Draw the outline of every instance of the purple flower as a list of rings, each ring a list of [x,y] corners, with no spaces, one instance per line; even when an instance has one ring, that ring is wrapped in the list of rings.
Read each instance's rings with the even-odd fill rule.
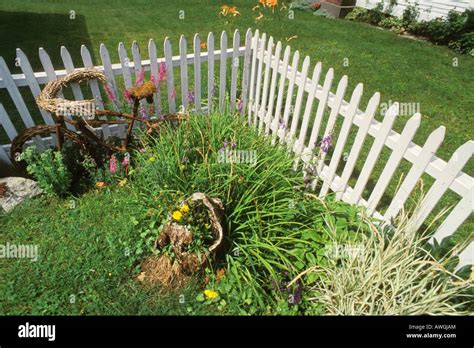
[[[323,152],[326,153],[328,152],[332,144],[332,140],[331,135],[328,135],[324,137],[321,142],[320,147]]]
[[[109,171],[114,174],[115,173],[117,172],[117,161],[115,155],[113,155],[110,157],[109,166]]]
[[[139,86],[143,84],[144,80],[144,69],[142,68],[139,72],[138,77],[137,75],[137,79],[135,83],[135,86]]]
[[[189,104],[190,103],[194,103],[195,101],[195,96],[194,91],[190,90],[189,92],[188,90],[188,96],[187,96]]]
[[[144,120],[148,119],[148,115],[146,109],[141,106],[140,107],[139,111],[142,119],[143,120]]]
[[[223,145],[224,148],[227,148],[229,144],[227,141],[227,139],[225,139]]]
[[[183,159],[183,163],[187,163],[189,161],[187,156],[184,156]]]
[[[159,74],[158,78],[159,82],[166,80],[167,71],[166,66],[164,62],[161,62],[159,66]]]
[[[235,148],[237,146],[236,142],[232,142],[231,145],[232,148]]]

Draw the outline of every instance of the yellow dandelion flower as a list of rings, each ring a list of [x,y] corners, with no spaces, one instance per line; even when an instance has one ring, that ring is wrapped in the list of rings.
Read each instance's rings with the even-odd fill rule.
[[[184,204],[180,210],[182,213],[186,213],[189,212],[190,209],[189,206],[190,205]]]
[[[182,213],[179,211],[175,211],[174,213],[173,211],[172,217],[174,220],[179,221],[180,221],[182,217]]]
[[[151,163],[156,161],[156,159],[153,155],[152,157],[150,157],[148,161],[151,162]]]
[[[209,299],[212,299],[218,296],[219,294],[217,292],[210,290],[205,290],[204,292],[205,296]]]

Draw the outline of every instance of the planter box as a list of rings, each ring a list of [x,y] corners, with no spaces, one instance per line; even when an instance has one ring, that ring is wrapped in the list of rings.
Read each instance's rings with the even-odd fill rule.
[[[320,2],[321,6],[321,9],[327,12],[332,16],[338,18],[344,18],[348,13],[352,11],[356,4],[356,0],[324,0]]]

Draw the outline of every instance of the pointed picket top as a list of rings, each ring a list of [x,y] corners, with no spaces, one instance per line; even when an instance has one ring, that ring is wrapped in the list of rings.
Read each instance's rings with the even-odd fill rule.
[[[272,144],[275,144],[277,135],[281,131],[280,126],[282,111],[283,99],[287,77],[289,60],[290,55],[291,51],[290,46],[287,46],[284,53],[283,64],[282,68],[284,72],[280,76],[278,91],[277,102],[273,120],[272,123],[273,134],[272,139]]]
[[[330,68],[327,72],[323,84],[322,88],[322,92],[316,113],[311,134],[308,147],[308,152],[312,152],[316,145],[318,138],[320,129],[326,108],[327,103],[334,76],[334,69]]]
[[[164,38],[164,46],[166,70],[167,88],[167,93],[169,109],[169,112],[172,113],[176,112],[176,92],[174,84],[173,66],[172,59],[172,50],[171,43],[169,37]]]
[[[240,113],[243,117],[247,108],[248,103],[249,91],[249,87],[251,67],[250,66],[251,62],[252,42],[252,33],[251,29],[248,29],[245,36],[245,45],[244,60],[244,64],[242,76],[242,85],[240,99],[240,105],[236,108],[240,109]]]
[[[235,29],[233,36],[232,54],[231,69],[231,74],[230,97],[230,111],[233,112],[235,111],[236,101],[237,95],[236,97],[237,91],[237,75],[240,63],[239,59],[240,37],[240,33],[238,29]]]
[[[26,79],[31,92],[34,98],[39,97],[37,96],[41,93],[41,89],[32,69],[31,65],[25,53],[21,49],[17,48],[16,51],[16,56],[20,63],[20,67]],[[38,107],[39,110],[45,123],[50,125],[54,124],[53,118],[50,113]]]
[[[188,83],[187,60],[187,42],[184,36],[185,35],[181,35],[179,42],[180,62],[181,89],[182,108],[187,109],[188,104],[189,90]]]
[[[132,77],[130,67],[130,60],[127,53],[126,49],[123,43],[121,41],[118,45],[118,53],[120,61],[122,68],[122,74],[124,81],[125,88],[129,89],[133,86]]]
[[[134,40],[132,43],[132,55],[134,66],[135,78],[137,78],[139,76],[142,69],[142,60],[140,50],[138,43]]]
[[[161,100],[159,74],[159,67],[157,53],[156,45],[153,39],[150,39],[148,43],[148,48],[150,63],[150,75],[154,78],[157,90],[153,97],[155,109],[155,114],[160,116],[161,112]]]
[[[60,51],[61,57],[63,61],[65,69],[66,69],[67,73],[72,73],[75,69],[72,59],[72,58],[69,52],[66,48],[65,46],[61,46]],[[73,92],[73,93],[75,100],[84,100],[83,94],[80,87],[78,83],[71,83],[70,85]]]
[[[193,40],[194,62],[194,106],[197,113],[201,112],[201,54],[201,43],[200,38],[198,33],[195,33]]]
[[[208,33],[207,41],[208,63],[208,89],[207,93],[208,101],[208,113],[210,114],[212,110],[213,106],[213,99],[215,94],[215,90],[214,67],[214,36],[212,32]]]

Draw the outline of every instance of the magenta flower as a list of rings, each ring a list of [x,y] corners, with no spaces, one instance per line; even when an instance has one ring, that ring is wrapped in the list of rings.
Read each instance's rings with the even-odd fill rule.
[[[148,109],[148,114],[151,114],[152,115],[154,111],[153,104],[149,104]]]
[[[131,103],[132,101],[132,97],[130,93],[126,88],[123,93],[124,97],[128,103]]]
[[[150,80],[152,82],[156,84],[156,80],[154,75],[151,75]]]
[[[143,84],[144,80],[144,69],[142,68],[139,72],[138,77],[137,75],[137,79],[135,83],[135,86],[139,86]]]
[[[328,152],[332,144],[332,140],[331,135],[328,135],[324,137],[321,142],[320,147],[323,152],[326,153]]]
[[[109,171],[113,174],[117,172],[117,161],[115,155],[113,155],[110,157],[109,166]]]
[[[114,93],[110,84],[108,83],[107,82],[104,86],[104,88],[106,92],[107,96],[110,101],[115,103],[117,100],[117,99]]]
[[[167,71],[165,63],[161,62],[159,66],[159,75],[158,79],[160,82],[166,80]]]

